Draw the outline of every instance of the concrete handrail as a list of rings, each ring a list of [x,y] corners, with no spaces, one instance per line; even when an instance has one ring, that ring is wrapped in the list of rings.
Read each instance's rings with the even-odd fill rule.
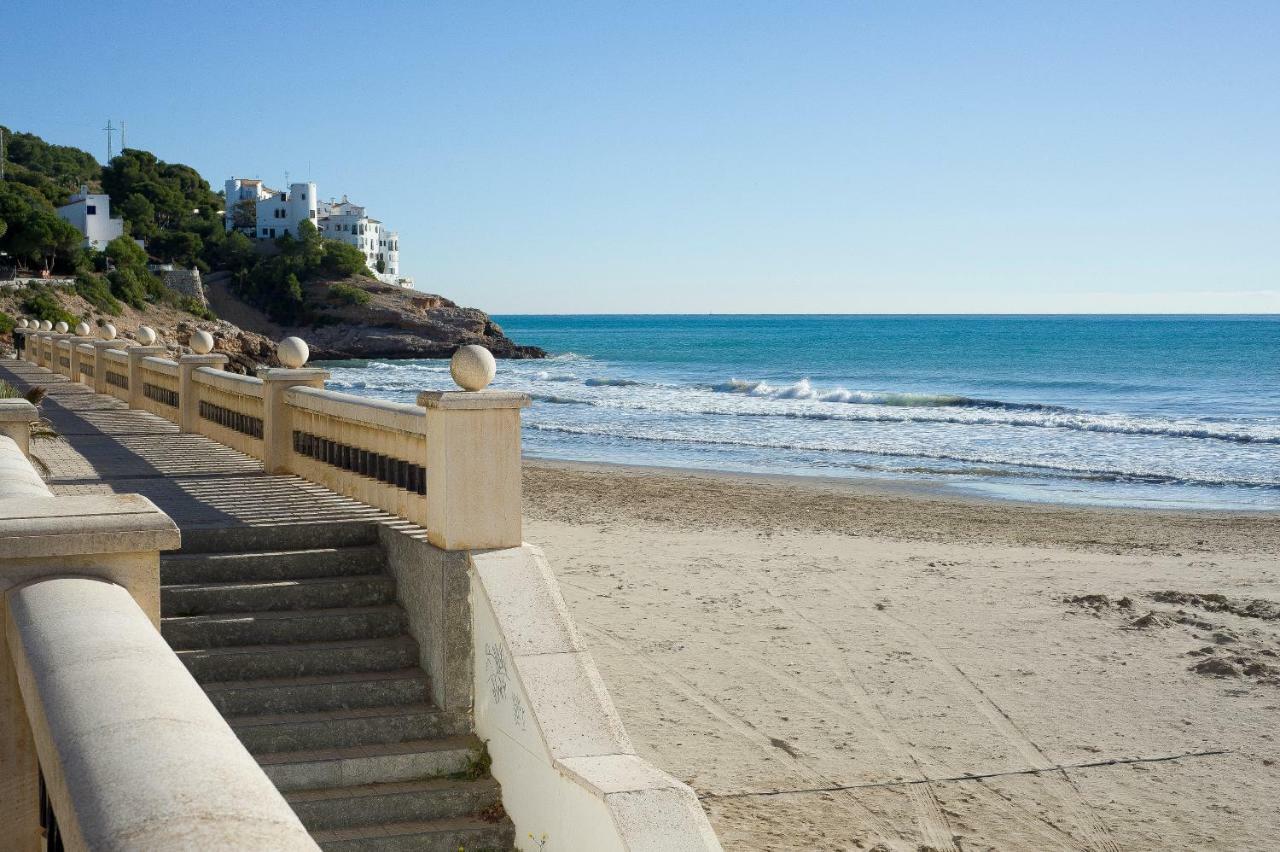
[[[280,388],[280,408],[271,412],[286,424],[288,444],[278,460],[278,467],[423,526],[427,523],[426,474],[426,413],[421,407],[358,397],[303,385]]]
[[[319,849],[291,809],[127,591],[114,583],[83,577],[59,577],[18,587],[7,594],[7,638],[48,791],[65,845],[72,849],[239,849],[312,850]]]
[[[241,375],[207,367],[199,367],[194,370],[193,375],[194,382],[221,390],[227,393],[257,398],[263,398],[263,381],[255,377]]]
[[[361,424],[375,426],[395,431],[422,433],[425,429],[425,410],[417,405],[380,400],[323,389],[299,386],[289,388],[285,393],[286,401],[294,407]]]
[[[118,349],[107,349],[103,351],[104,356],[107,360],[114,361],[127,365],[128,361],[128,356],[123,348]]]
[[[142,359],[144,369],[152,371],[160,374],[174,377],[178,377],[178,364],[174,361],[154,356],[147,356]]]

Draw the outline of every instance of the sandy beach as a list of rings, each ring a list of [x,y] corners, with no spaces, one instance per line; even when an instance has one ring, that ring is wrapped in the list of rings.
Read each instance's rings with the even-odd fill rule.
[[[526,539],[544,548],[639,752],[697,790],[727,850],[1040,850],[1265,849],[1280,845],[1280,513],[1150,512],[988,502],[924,488],[529,461],[525,476]]]

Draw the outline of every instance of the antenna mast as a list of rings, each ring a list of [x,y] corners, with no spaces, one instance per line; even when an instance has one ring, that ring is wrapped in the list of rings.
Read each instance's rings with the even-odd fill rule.
[[[120,145],[122,154],[126,147],[125,136],[125,122],[122,120],[119,131],[120,135]]]
[[[104,129],[107,137],[107,163],[109,164],[113,158],[113,134],[116,130],[112,126],[111,121],[109,118],[107,125]]]
[[[5,133],[3,128],[0,128],[0,180],[4,180],[5,174]]]

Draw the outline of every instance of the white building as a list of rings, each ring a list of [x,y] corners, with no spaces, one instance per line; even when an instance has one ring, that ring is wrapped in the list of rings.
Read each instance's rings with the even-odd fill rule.
[[[343,241],[360,249],[365,255],[368,266],[383,283],[413,288],[413,278],[400,275],[397,232],[388,230],[380,221],[369,217],[365,208],[350,202],[345,196],[340,202],[318,200],[315,182],[292,183],[287,191],[270,189],[255,179],[229,179],[225,185],[226,204],[225,224],[228,231],[238,227],[247,235],[260,240],[274,239],[287,234],[296,235],[302,221],[311,221],[322,236]],[[235,220],[238,207],[242,211],[240,224]],[[253,216],[244,216],[250,208]]]
[[[110,197],[105,194],[88,193],[88,187],[82,185],[80,191],[70,199],[69,203],[57,208],[57,214],[74,226],[85,236],[84,247],[99,250],[104,249],[110,241],[124,234],[124,224],[122,218],[110,218]]]

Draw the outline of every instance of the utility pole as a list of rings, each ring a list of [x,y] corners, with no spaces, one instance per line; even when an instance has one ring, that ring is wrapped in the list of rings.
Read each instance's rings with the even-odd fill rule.
[[[122,154],[126,147],[125,134],[125,122],[122,120],[119,131],[120,135],[120,145]]]
[[[5,176],[5,132],[3,128],[0,128],[0,181],[4,180]]]
[[[112,126],[111,120],[109,118],[105,130],[107,138],[107,164],[109,164],[113,158],[113,134],[116,130]]]

